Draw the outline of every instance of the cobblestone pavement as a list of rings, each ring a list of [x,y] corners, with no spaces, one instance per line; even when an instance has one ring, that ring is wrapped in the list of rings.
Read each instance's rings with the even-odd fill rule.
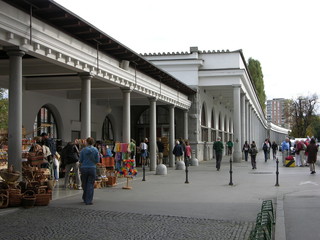
[[[85,209],[51,207],[37,207],[29,209],[21,209],[3,214],[0,219],[0,240],[17,240],[21,239],[28,240],[45,239],[52,240],[75,239],[79,240],[84,239],[166,239],[215,239],[222,240],[226,239],[230,240],[235,239],[248,239],[251,230],[254,226],[254,222],[228,221],[223,221],[207,219],[167,216],[138,214]]]

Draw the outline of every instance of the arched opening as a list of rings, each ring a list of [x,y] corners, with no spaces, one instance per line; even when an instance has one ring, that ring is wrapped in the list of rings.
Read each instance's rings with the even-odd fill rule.
[[[47,133],[50,138],[54,138],[57,139],[59,138],[58,133],[58,128],[56,120],[54,115],[52,111],[48,105],[45,105],[41,107],[36,116],[33,129],[34,129],[33,136],[33,137],[40,136],[43,132]]]
[[[215,124],[215,120],[214,109],[212,109],[211,118],[211,140],[213,143],[216,139],[216,133]]]
[[[201,133],[202,131],[201,137],[202,135],[201,139],[202,141],[207,142],[208,140],[208,131],[207,120],[206,116],[207,116],[206,112],[205,103],[203,103],[201,113]]]
[[[162,137],[169,138],[169,112],[167,108],[161,106],[157,106],[156,111],[156,137]],[[149,138],[150,136],[150,108],[147,108],[147,109],[143,111],[138,119],[136,126],[137,126],[136,133],[136,140],[139,141],[146,137]]]
[[[102,140],[109,141],[111,141],[111,143],[114,139],[114,133],[112,123],[109,117],[107,116],[106,116],[103,123],[102,130]]]

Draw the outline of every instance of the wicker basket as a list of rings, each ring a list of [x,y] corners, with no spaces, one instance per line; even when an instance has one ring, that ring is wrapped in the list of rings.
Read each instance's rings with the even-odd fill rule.
[[[1,168],[0,173],[1,178],[7,182],[16,182],[18,180],[20,176],[20,172],[8,172],[8,170],[6,169],[2,169]]]
[[[26,208],[30,208],[34,206],[36,201],[36,199],[34,191],[30,190],[28,190],[23,194],[22,199],[22,206]]]
[[[7,190],[0,190],[0,208],[4,208],[8,207],[9,203],[9,194]]]
[[[24,195],[20,194],[9,194],[9,207],[16,207],[21,206],[22,202],[22,196]]]

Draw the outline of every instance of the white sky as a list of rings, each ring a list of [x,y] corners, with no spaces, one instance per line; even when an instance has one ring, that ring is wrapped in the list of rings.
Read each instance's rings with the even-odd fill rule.
[[[191,46],[198,46],[199,50],[235,50],[242,49],[247,61],[250,57],[260,61],[264,75],[265,91],[268,99],[275,98],[296,98],[301,95],[320,94],[317,86],[319,81],[320,35],[320,9],[316,0],[200,0],[195,1],[187,0],[56,0],[56,2],[75,13],[79,16],[137,53],[170,52],[187,52]]]

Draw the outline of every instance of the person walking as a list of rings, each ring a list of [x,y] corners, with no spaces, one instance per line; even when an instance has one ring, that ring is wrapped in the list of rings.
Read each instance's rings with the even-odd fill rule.
[[[308,157],[307,162],[309,163],[311,174],[317,173],[315,171],[315,163],[317,159],[318,146],[317,146],[314,138],[312,138],[309,145],[308,145],[306,149],[306,153],[308,153]]]
[[[179,141],[177,139],[176,143],[175,147],[174,145],[173,153],[175,156],[176,163],[178,161],[182,161],[183,155],[184,151],[183,153],[183,148]]]
[[[148,146],[146,142],[144,141],[146,140],[141,140],[141,142],[139,146],[140,150],[141,163],[143,167],[144,166],[147,164],[147,156]]]
[[[76,189],[80,190],[82,189],[81,185],[79,169],[79,151],[77,147],[74,142],[70,142],[62,149],[61,156],[62,164],[65,168],[65,178],[64,185],[65,189],[67,189],[69,185],[69,181],[71,169],[73,169],[73,172],[75,176],[75,181]]]
[[[222,155],[224,147],[220,137],[219,136],[215,142],[214,141],[213,148],[215,152],[216,160],[216,168],[218,172],[220,169],[222,157]]]
[[[158,138],[157,145],[158,154],[157,155],[157,162],[158,166],[159,164],[163,164],[163,159],[164,145],[161,140],[161,138]]]
[[[246,140],[244,146],[243,144],[242,152],[244,152],[245,157],[245,161],[248,161],[248,156],[250,148],[250,146]]]
[[[273,157],[273,161],[274,160],[276,159],[277,149],[278,151],[278,146],[276,142],[274,140],[272,144],[273,145],[271,145]]]
[[[282,156],[282,163],[284,167],[285,165],[285,161],[286,157],[290,156],[289,155],[290,147],[289,143],[289,139],[288,137],[282,142],[281,146]]]
[[[301,157],[302,153],[301,155],[301,151],[303,150],[303,145],[301,141],[297,140],[295,142],[295,158],[296,166],[303,167],[303,163]]]
[[[256,156],[258,152],[255,142],[256,141],[252,141],[251,147],[249,153],[250,151],[251,161],[252,169],[257,169],[256,166]]]
[[[56,146],[55,141],[51,138],[49,138],[48,134],[44,132],[41,135],[42,139],[41,143],[42,147],[43,145],[47,146],[50,150],[50,152],[51,154],[47,156],[48,163],[43,164],[42,163],[41,168],[49,168],[52,176],[53,176],[55,181],[58,182],[59,178],[59,162],[57,158],[55,157],[56,155]]]
[[[190,164],[191,166],[191,147],[188,141],[185,142],[186,145],[185,150],[186,160],[185,160],[189,167]]]
[[[229,140],[226,145],[227,145],[228,155],[231,155],[232,154],[233,142],[230,140]]]
[[[90,137],[86,139],[86,141],[87,146],[83,149],[81,150],[80,155],[80,161],[81,167],[80,167],[83,192],[82,198],[85,204],[88,205],[93,205],[94,186],[96,175],[96,165],[99,161],[99,153],[97,149],[93,146],[94,142],[93,138]]]
[[[265,139],[265,140],[262,147],[264,154],[265,162],[267,162],[268,156],[268,152],[270,148],[269,142],[268,139]]]

